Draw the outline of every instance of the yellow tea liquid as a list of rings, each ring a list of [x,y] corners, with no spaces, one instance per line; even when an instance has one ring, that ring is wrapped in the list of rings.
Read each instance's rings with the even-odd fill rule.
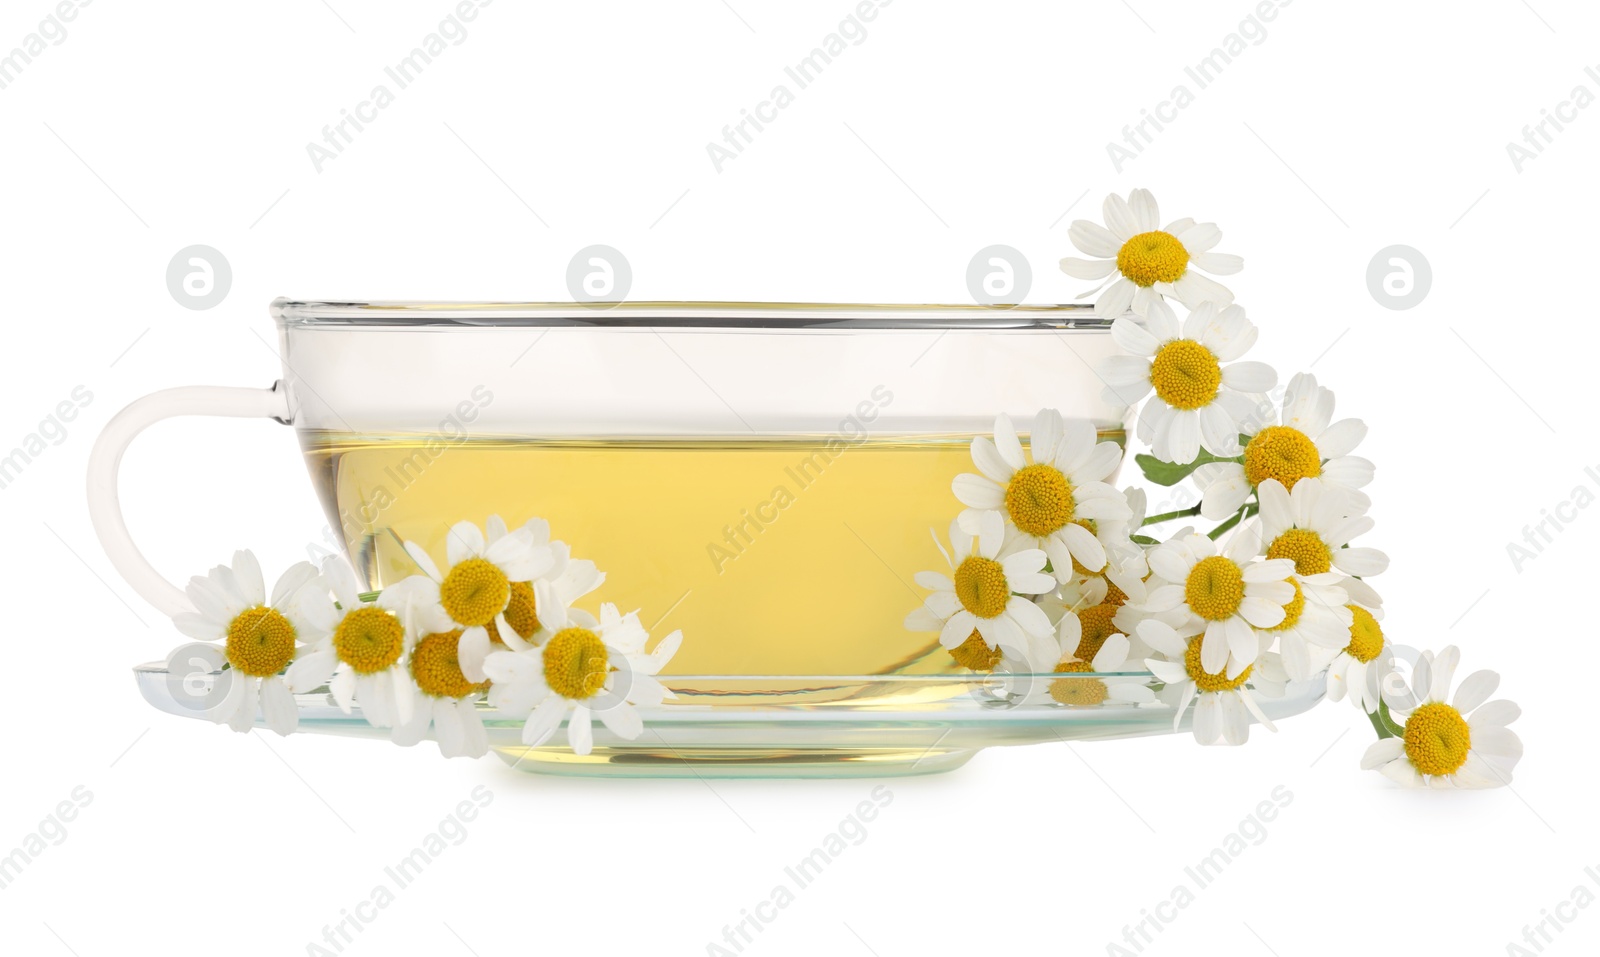
[[[576,604],[594,613],[602,600],[638,613],[654,639],[681,628],[685,642],[667,670],[677,674],[825,674],[928,673],[960,670],[938,646],[936,634],[907,632],[902,620],[927,594],[912,579],[922,569],[949,572],[929,529],[944,543],[950,522],[962,507],[950,490],[953,477],[972,470],[969,436],[870,439],[852,444],[833,437],[732,440],[666,439],[533,441],[312,433],[302,438],[307,462],[323,504],[373,589],[419,572],[400,544],[415,540],[443,565],[445,533],[453,522],[500,514],[513,529],[535,515],[546,519],[576,557],[590,559],[606,574],[605,583]]]

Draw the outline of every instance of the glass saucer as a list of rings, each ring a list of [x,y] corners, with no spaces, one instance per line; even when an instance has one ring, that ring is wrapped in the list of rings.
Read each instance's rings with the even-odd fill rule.
[[[1063,704],[1092,701],[1119,685],[1161,689],[1160,682],[1146,671],[1109,674],[990,674],[758,676],[664,675],[659,678],[677,696],[659,706],[640,709],[646,728],[636,741],[618,739],[598,719],[593,722],[594,749],[589,755],[575,755],[568,746],[565,725],[547,743],[531,748],[520,743],[522,721],[479,703],[492,751],[516,769],[560,775],[641,777],[873,777],[932,773],[957,769],[984,747],[1133,737],[1189,731],[1194,711],[1192,705],[1175,728],[1172,708],[1160,703],[1138,705],[1109,698],[1094,704]],[[134,668],[140,692],[154,708],[173,715],[205,719],[204,704],[218,674],[171,675],[163,662]],[[298,696],[301,732],[381,739],[389,732],[368,725],[358,709],[344,714],[324,688]],[[1274,721],[1310,710],[1324,695],[1320,682],[1291,684],[1282,698],[1255,697],[1264,712]]]

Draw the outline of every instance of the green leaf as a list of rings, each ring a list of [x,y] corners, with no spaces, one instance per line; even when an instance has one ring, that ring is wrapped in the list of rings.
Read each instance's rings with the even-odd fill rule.
[[[1159,544],[1158,540],[1149,536],[1135,534],[1130,536],[1130,540],[1136,544],[1145,545],[1154,545]]]
[[[1136,455],[1135,459],[1147,479],[1156,484],[1164,486],[1173,486],[1191,474],[1201,465],[1217,462],[1242,462],[1242,457],[1223,458],[1214,456],[1202,450],[1199,455],[1193,462],[1181,465],[1165,462],[1149,454],[1141,453]]]
[[[1164,462],[1149,454],[1141,453],[1135,456],[1135,460],[1148,480],[1162,486],[1173,486],[1191,474],[1199,462],[1186,465],[1178,465]]]

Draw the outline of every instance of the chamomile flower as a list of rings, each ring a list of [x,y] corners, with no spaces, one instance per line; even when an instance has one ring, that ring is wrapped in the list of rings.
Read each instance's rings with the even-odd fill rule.
[[[572,559],[570,549],[565,542],[551,539],[549,522],[534,517],[523,526],[535,551],[548,548],[552,557],[552,564],[543,574],[528,582],[512,582],[507,606],[501,616],[510,627],[504,634],[500,631],[498,618],[485,625],[492,645],[518,650],[541,644],[552,634],[566,627],[569,621],[568,610],[574,602],[602,585],[606,577],[592,561]],[[487,538],[490,546],[509,533],[499,516],[491,516],[487,524]]]
[[[1163,622],[1149,619],[1139,625],[1139,634],[1159,655],[1145,660],[1146,667],[1165,684],[1159,697],[1175,708],[1174,729],[1178,727],[1191,702],[1195,703],[1193,730],[1196,741],[1206,745],[1221,743],[1238,745],[1247,742],[1251,715],[1269,730],[1277,730],[1257,702],[1257,696],[1281,697],[1287,684],[1278,657],[1270,653],[1263,654],[1253,663],[1231,677],[1218,670],[1207,669],[1202,662],[1201,636],[1184,637]]]
[[[1034,601],[1046,614],[1053,628],[1058,626],[1067,615],[1105,603],[1110,592],[1109,582],[1101,575],[1075,575],[1048,592],[1035,597]]]
[[[1319,478],[1303,478],[1289,492],[1274,478],[1265,480],[1259,488],[1261,536],[1268,559],[1291,559],[1294,563],[1294,573],[1303,578],[1336,571],[1343,575],[1365,578],[1380,574],[1388,567],[1389,559],[1381,550],[1365,547],[1347,547],[1352,540],[1374,527],[1373,520],[1364,514],[1365,509],[1344,490],[1326,487]]]
[[[363,602],[355,573],[343,558],[331,555],[321,566],[322,577],[339,605],[338,618],[331,631],[291,665],[285,678],[292,693],[306,693],[324,685],[346,715],[359,702],[364,717],[375,727],[385,728],[410,719],[413,700],[411,680],[405,657],[419,635],[450,629],[450,621],[439,606],[413,600],[419,584],[426,580],[417,575],[385,588],[374,602]]]
[[[460,664],[469,681],[476,683],[485,680],[481,664],[493,645],[487,626],[493,622],[500,637],[516,633],[504,616],[512,597],[512,584],[531,581],[547,573],[554,566],[555,554],[550,545],[534,546],[533,531],[525,527],[509,533],[498,516],[491,516],[488,527],[495,534],[491,542],[473,522],[459,522],[450,529],[446,537],[448,568],[443,574],[421,545],[407,541],[404,548],[433,585],[418,588],[433,598],[463,632],[460,643]]]
[[[1327,667],[1326,684],[1328,700],[1337,702],[1348,696],[1351,704],[1369,714],[1377,712],[1382,692],[1381,682],[1391,669],[1391,650],[1381,628],[1382,609],[1351,603],[1348,608],[1352,615],[1348,644],[1335,653]]]
[[[1230,681],[1240,676],[1270,642],[1259,630],[1281,625],[1295,596],[1295,586],[1286,580],[1294,571],[1294,563],[1287,558],[1257,559],[1261,543],[1259,526],[1251,520],[1238,528],[1220,554],[1210,537],[1186,532],[1153,549],[1149,557],[1151,568],[1165,583],[1153,590],[1145,608],[1157,614],[1176,609],[1184,610],[1177,628],[1158,622],[1180,637],[1200,636],[1198,659],[1207,673],[1223,674]],[[1138,635],[1145,636],[1147,622],[1139,624]]]
[[[1055,666],[1054,673],[1075,675],[1051,681],[1048,688],[1049,697],[1058,704],[1076,707],[1093,707],[1109,702],[1138,705],[1153,704],[1157,698],[1143,677],[1115,673],[1138,669],[1129,665],[1130,641],[1126,635],[1112,633],[1102,641],[1091,657],[1069,656]],[[1105,677],[1088,677],[1091,673]]]
[[[1228,457],[1239,455],[1239,425],[1250,420],[1259,402],[1254,396],[1275,387],[1277,373],[1265,363],[1239,360],[1254,344],[1258,331],[1239,306],[1199,303],[1180,326],[1172,308],[1158,300],[1144,318],[1125,317],[1115,320],[1110,331],[1117,344],[1129,354],[1108,357],[1100,368],[1108,402],[1127,407],[1154,393],[1141,410],[1135,432],[1160,460],[1182,465],[1196,460],[1202,447],[1214,455]]]
[[[1103,203],[1104,225],[1085,220],[1073,221],[1068,235],[1074,246],[1093,259],[1069,257],[1060,260],[1061,270],[1078,279],[1097,280],[1116,278],[1100,288],[1094,307],[1097,316],[1114,320],[1130,310],[1143,317],[1163,295],[1172,296],[1192,307],[1205,300],[1227,306],[1234,299],[1228,288],[1203,274],[1232,275],[1243,269],[1241,257],[1211,251],[1223,235],[1214,223],[1197,223],[1192,219],[1179,219],[1161,228],[1157,202],[1147,189],[1134,189],[1126,200],[1112,193]]]
[[[1102,538],[1107,550],[1107,563],[1102,575],[1107,581],[1116,605],[1129,600],[1142,601],[1146,593],[1145,582],[1149,575],[1146,546],[1133,541],[1131,536],[1139,534],[1147,513],[1147,497],[1144,489],[1129,487],[1123,490],[1123,496],[1129,507],[1130,517],[1103,530]]]
[[[1026,596],[1045,594],[1058,585],[1052,575],[1042,572],[1048,556],[1015,530],[1009,536],[998,512],[981,513],[976,536],[965,531],[959,518],[950,525],[950,538],[955,557],[938,545],[953,571],[953,577],[934,571],[917,572],[914,580],[922,587],[931,590],[923,605],[906,616],[905,626],[912,631],[939,631],[939,643],[946,649],[960,649],[976,634],[988,649],[997,649],[1014,660],[1035,661],[1048,656],[1045,645],[1054,646],[1053,630],[1047,613]]]
[[[1453,676],[1459,661],[1459,649],[1449,645],[1436,656],[1426,652],[1416,664],[1412,685],[1414,701],[1403,711],[1390,702],[1391,714],[1405,725],[1402,736],[1381,739],[1369,747],[1362,760],[1362,769],[1376,770],[1403,786],[1482,788],[1508,785],[1523,749],[1519,737],[1506,726],[1520,716],[1520,709],[1510,700],[1488,700],[1499,685],[1499,674],[1488,670],[1477,671],[1462,681],[1453,698],[1449,697]]]
[[[1115,636],[1127,637],[1116,624],[1115,616],[1121,606],[1109,601],[1075,610],[1063,616],[1057,625],[1056,637],[1062,655],[1084,661],[1092,661],[1108,640]]]
[[[1345,490],[1350,501],[1363,510],[1371,503],[1360,489],[1370,483],[1375,473],[1371,461],[1351,454],[1368,431],[1362,420],[1351,418],[1333,422],[1334,394],[1306,372],[1290,378],[1281,407],[1264,422],[1241,422],[1241,433],[1249,437],[1243,448],[1243,462],[1217,462],[1200,465],[1192,475],[1203,495],[1201,514],[1212,521],[1224,520],[1243,506],[1251,490],[1274,478],[1291,492],[1302,478],[1319,478],[1326,486]]]
[[[1124,497],[1105,481],[1121,462],[1121,449],[1113,442],[1097,443],[1094,426],[1083,420],[1064,421],[1058,411],[1046,408],[1038,414],[1026,453],[1009,416],[997,416],[993,440],[979,435],[972,441],[971,454],[981,474],[959,474],[951,484],[955,495],[967,508],[960,517],[967,532],[975,532],[980,515],[994,514],[1019,531],[1048,555],[1057,581],[1066,582],[1076,569],[1082,575],[1101,571],[1106,565],[1106,546],[1098,537],[1103,527],[1112,543],[1130,513]]]
[[[636,739],[644,727],[637,706],[654,706],[673,696],[656,677],[681,644],[681,632],[675,631],[663,638],[652,653],[644,651],[649,637],[635,612],[623,616],[612,603],[602,604],[599,622],[575,623],[555,633],[540,647],[518,652],[493,652],[484,665],[493,682],[488,697],[497,710],[514,717],[526,716],[521,739],[526,746],[538,746],[553,736],[564,718],[568,718],[568,742],[577,755],[589,754],[593,746],[592,715],[598,715],[608,730],[624,739]]]
[[[259,710],[270,729],[286,736],[298,727],[298,707],[281,674],[289,667],[304,644],[319,642],[329,633],[337,614],[315,567],[308,562],[295,563],[278,579],[268,601],[260,565],[251,551],[236,551],[231,564],[215,566],[206,576],[192,578],[185,591],[196,610],[172,617],[177,630],[195,640],[221,643],[228,665],[226,679],[229,683],[223,699],[210,717],[241,733],[252,729]]]
[[[1294,588],[1294,596],[1284,608],[1285,618],[1278,625],[1262,630],[1263,640],[1275,640],[1286,673],[1291,680],[1306,681],[1321,668],[1328,656],[1348,644],[1354,618],[1351,609],[1347,607],[1348,595],[1341,583],[1346,580],[1335,572],[1310,576],[1290,575],[1286,580]]]
[[[397,705],[396,710],[407,710],[409,717],[394,724],[390,737],[396,744],[409,747],[421,741],[432,727],[441,754],[445,757],[480,757],[488,751],[487,733],[476,704],[489,688],[488,681],[473,682],[464,673],[460,659],[460,645],[464,630],[456,629],[424,635],[415,642],[407,658],[407,666],[411,680],[409,705]]]

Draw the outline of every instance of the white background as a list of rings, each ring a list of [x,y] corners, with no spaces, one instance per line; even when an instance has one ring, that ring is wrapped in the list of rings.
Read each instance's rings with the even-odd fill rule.
[[[79,784],[94,800],[0,897],[8,953],[112,955],[144,941],[163,954],[300,954],[480,784],[494,799],[468,831],[346,951],[492,956],[591,949],[702,954],[869,794],[874,782],[582,782],[509,773],[499,764],[319,737],[249,738],[148,710],[127,669],[165,654],[179,636],[115,577],[87,525],[82,476],[93,434],[122,404],[157,388],[188,384],[268,385],[278,373],[265,306],[272,297],[567,299],[565,264],[580,246],[607,242],[632,260],[635,298],[966,301],[966,262],[979,247],[1006,242],[1031,258],[1034,301],[1067,301],[1082,288],[1056,269],[1072,218],[1095,217],[1105,192],[1152,187],[1165,216],[1215,220],[1248,267],[1230,283],[1263,331],[1258,353],[1287,375],[1309,366],[1371,430],[1377,544],[1390,552],[1387,633],[1419,648],[1461,644],[1467,670],[1500,669],[1528,751],[1512,791],[1407,794],[1356,767],[1371,730],[1351,708],[1326,706],[1238,749],[1198,749],[1187,737],[990,751],[952,775],[889,781],[893,801],[854,845],[760,935],[747,953],[1105,952],[1280,784],[1294,801],[1146,950],[1288,955],[1418,951],[1497,954],[1570,894],[1600,857],[1592,805],[1595,537],[1600,510],[1588,509],[1518,573],[1505,547],[1584,485],[1595,491],[1593,272],[1600,108],[1586,108],[1519,174],[1505,149],[1580,84],[1599,94],[1600,14],[1581,2],[1293,3],[1204,91],[1184,75],[1254,8],[1245,0],[962,4],[899,0],[720,175],[705,150],[852,9],[847,0],[495,4],[320,175],[304,151],[452,9],[446,1],[114,4],[100,0],[0,94],[0,266],[6,302],[0,449],[19,442],[79,384],[94,401],[0,496],[5,654],[0,854],[17,845]],[[123,464],[129,522],[155,564],[177,579],[250,544],[270,569],[299,558],[322,527],[289,431],[269,423],[181,421],[152,428]],[[222,249],[235,272],[230,297],[210,312],[181,308],[164,285],[168,259],[195,242]],[[1407,312],[1379,307],[1364,278],[1374,252],[1397,242],[1422,250],[1434,271],[1431,293]],[[1182,82],[1196,100],[1120,173],[1104,148]],[[46,0],[10,0],[0,12],[0,53],[53,9]],[[1600,912],[1580,909],[1548,952],[1593,953]]]

